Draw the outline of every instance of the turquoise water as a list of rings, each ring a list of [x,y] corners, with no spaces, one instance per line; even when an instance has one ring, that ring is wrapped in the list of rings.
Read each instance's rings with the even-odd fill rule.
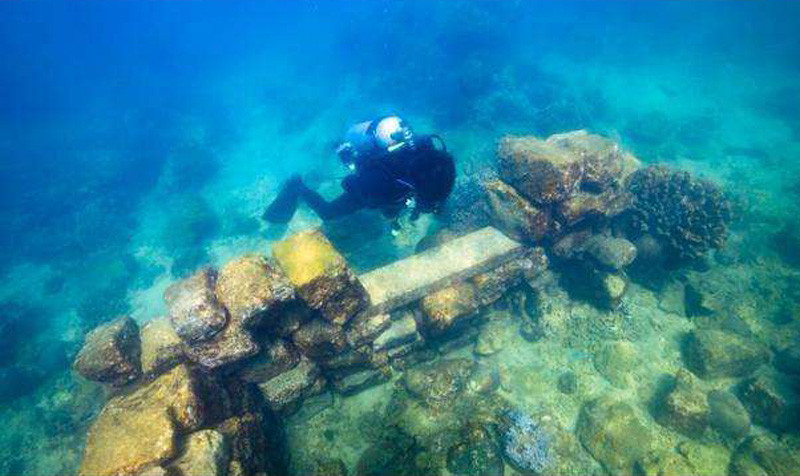
[[[800,9],[797,2],[469,1],[283,1],[109,2],[0,2],[0,355],[0,474],[70,474],[79,466],[85,432],[97,412],[103,389],[77,378],[69,368],[89,329],[125,313],[141,323],[167,313],[161,295],[170,284],[206,265],[218,266],[246,252],[268,253],[273,241],[322,223],[305,207],[284,230],[267,226],[259,217],[283,180],[297,172],[329,198],[338,194],[338,179],[347,173],[334,154],[335,145],[350,124],[389,113],[401,113],[417,130],[442,134],[457,161],[461,181],[494,164],[496,141],[507,134],[549,135],[583,128],[610,138],[647,163],[667,163],[716,181],[733,197],[736,215],[728,248],[732,261],[750,267],[740,276],[719,268],[713,271],[765,296],[772,286],[796,323],[800,302],[796,219],[800,206]],[[385,222],[368,215],[363,223],[339,233],[336,244],[359,272],[411,254],[419,238],[438,226],[430,217],[399,237],[392,237]]]

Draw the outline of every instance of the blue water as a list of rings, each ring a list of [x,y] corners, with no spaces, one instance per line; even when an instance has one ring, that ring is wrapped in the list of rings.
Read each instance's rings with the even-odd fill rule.
[[[646,162],[670,162],[718,180],[747,205],[739,239],[753,243],[752,254],[774,254],[769,237],[797,217],[800,187],[800,2],[514,1],[299,1],[246,2],[0,1],[0,320],[0,406],[7,424],[0,432],[0,460],[4,471],[45,475],[76,470],[81,438],[92,411],[92,390],[72,379],[68,367],[87,330],[119,314],[132,314],[140,323],[164,312],[161,293],[170,282],[208,263],[217,265],[245,252],[264,252],[279,235],[321,223],[304,209],[287,230],[270,230],[259,218],[281,181],[296,171],[330,195],[336,193],[336,178],[345,174],[332,149],[349,124],[391,112],[403,114],[418,130],[442,134],[457,159],[462,176],[492,162],[496,140],[506,134],[549,134],[582,128],[614,138]],[[347,255],[365,267],[384,258],[362,259],[371,250],[350,246]],[[408,253],[414,246],[400,243],[391,258]]]

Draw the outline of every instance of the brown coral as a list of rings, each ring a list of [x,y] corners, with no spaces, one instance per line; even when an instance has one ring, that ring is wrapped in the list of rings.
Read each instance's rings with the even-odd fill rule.
[[[634,232],[651,234],[664,244],[671,256],[681,261],[697,259],[713,248],[720,248],[725,244],[732,215],[731,203],[718,186],[710,181],[696,178],[687,172],[675,170],[664,166],[651,166],[635,172],[630,176],[627,187],[633,198],[632,208],[633,212],[632,228]]]

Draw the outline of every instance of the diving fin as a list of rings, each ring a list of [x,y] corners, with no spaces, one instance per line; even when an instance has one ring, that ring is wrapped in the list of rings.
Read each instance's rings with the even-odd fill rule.
[[[299,199],[303,183],[299,176],[292,176],[283,186],[277,197],[273,201],[267,208],[262,216],[265,221],[275,224],[284,224],[289,222],[292,218],[298,206]]]

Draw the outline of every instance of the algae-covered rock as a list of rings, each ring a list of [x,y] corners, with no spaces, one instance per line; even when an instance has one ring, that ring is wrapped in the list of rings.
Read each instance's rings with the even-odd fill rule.
[[[345,336],[347,341],[351,346],[356,347],[373,342],[384,331],[391,326],[392,322],[389,314],[374,314],[362,313],[351,319],[345,329]]]
[[[221,397],[202,392],[209,387],[200,381],[200,377],[184,365],[180,365],[151,383],[133,391],[110,399],[89,430],[80,474],[89,476],[125,474],[134,474],[141,469],[162,463],[175,456],[177,451],[175,438],[177,433],[198,429],[209,420],[208,409],[212,406],[211,401]]]
[[[270,456],[272,448],[265,432],[267,426],[263,416],[258,413],[246,413],[226,419],[213,429],[223,435],[229,450],[230,462],[227,475],[234,476],[238,473],[242,475],[281,474],[277,472],[270,472],[271,467]]]
[[[315,319],[301,326],[293,335],[293,340],[297,348],[305,355],[314,359],[336,355],[347,347],[347,343],[342,328],[325,320]]]
[[[396,428],[389,428],[360,455],[356,467],[355,476],[385,476],[389,475],[404,476],[424,476],[436,474],[433,469],[427,466],[423,460],[417,457],[424,450],[416,441],[414,437]]]
[[[785,373],[795,375],[800,375],[800,343],[795,342],[789,346],[779,351],[776,356],[775,363],[777,369]]]
[[[213,429],[199,431],[188,435],[185,440],[183,453],[170,465],[182,476],[226,476],[229,464],[230,452],[224,435]]]
[[[100,476],[135,475],[142,469],[163,463],[174,457],[177,451],[175,443],[175,423],[164,406],[154,407],[141,406],[134,408],[122,407],[109,403],[89,430],[83,461],[79,472],[80,476]]]
[[[268,262],[263,256],[249,255],[230,261],[221,269],[217,278],[215,290],[217,298],[221,304],[225,306],[233,319],[238,319],[244,327],[251,327],[259,325],[271,311],[279,305],[290,301],[294,296],[294,290],[279,268]]]
[[[765,375],[759,375],[743,382],[739,390],[739,396],[755,422],[779,432],[800,428],[800,396],[791,382]]]
[[[140,355],[141,351],[138,326],[134,320],[129,317],[121,317],[90,332],[87,336],[83,347],[78,354],[74,363],[75,370],[86,378],[94,381],[116,385],[123,385],[137,378],[141,374]]]
[[[625,388],[629,385],[630,373],[639,363],[639,356],[635,346],[631,342],[625,341],[616,341],[606,343],[602,348],[595,353],[594,360],[595,369],[604,377],[616,387],[621,388]]]
[[[536,207],[523,197],[511,186],[500,180],[490,180],[485,186],[492,211],[492,221],[496,227],[515,240],[528,243],[539,243],[551,232],[551,218],[549,210]]]
[[[695,376],[685,369],[680,369],[676,375],[674,388],[667,394],[661,406],[660,413],[660,420],[665,425],[691,437],[700,437],[708,426],[710,415],[710,407],[706,396]]]
[[[636,473],[645,476],[669,476],[673,475],[678,476],[693,476],[697,474],[689,462],[681,455],[673,451],[663,450],[655,450],[648,453],[637,462],[636,467]]]
[[[684,358],[689,369],[702,378],[707,379],[725,377],[741,377],[749,375],[760,366],[768,361],[769,355],[765,348],[759,344],[735,334],[713,329],[696,329],[690,333],[685,343]]]
[[[506,262],[491,270],[472,277],[470,281],[474,286],[480,305],[485,306],[492,304],[499,299],[510,289],[529,279],[534,279],[546,270],[549,263],[543,249],[538,247],[527,250],[519,257]]]
[[[572,228],[586,221],[613,218],[622,213],[630,206],[631,198],[625,191],[614,188],[598,193],[594,193],[578,190],[572,193],[570,197],[555,205],[555,216],[564,227]]]
[[[708,400],[710,411],[710,423],[712,427],[724,435],[734,439],[738,439],[742,438],[748,434],[751,426],[750,417],[746,409],[734,394],[725,390],[714,390],[708,393]]]
[[[411,311],[402,312],[389,322],[389,326],[376,337],[372,345],[373,349],[377,351],[393,349],[402,346],[415,343],[420,340],[416,321]]]
[[[505,320],[492,320],[483,325],[479,332],[474,351],[476,355],[483,356],[488,356],[499,352],[504,349],[511,338],[511,323]]]
[[[800,464],[800,456],[797,451],[776,440],[773,436],[765,434],[748,438],[737,448],[731,460],[730,471],[730,476],[758,476],[789,475],[796,474]]]
[[[632,474],[635,461],[641,458],[647,453],[653,437],[650,431],[636,414],[634,410],[628,403],[605,397],[601,397],[584,405],[579,416],[576,432],[581,442],[588,451],[611,473]]]
[[[170,321],[178,335],[188,344],[192,344],[207,340],[222,330],[227,322],[227,316],[225,310],[218,302],[214,293],[214,289],[216,278],[216,271],[207,268],[200,271],[190,277],[171,285],[165,292],[164,297],[169,313]]]
[[[272,253],[301,298],[312,308],[317,310],[328,320],[342,326],[354,315],[368,305],[369,299],[365,290],[355,275],[349,268],[345,260],[321,232],[316,230],[298,233],[274,245]]]
[[[210,369],[216,369],[248,358],[255,355],[259,352],[259,347],[249,332],[243,328],[238,319],[232,319],[221,332],[215,335],[212,339],[185,346],[185,353],[191,360]]]
[[[303,359],[295,367],[274,377],[266,382],[259,384],[259,387],[268,405],[275,411],[282,411],[290,409],[309,393],[316,382],[320,374],[319,369],[311,360]]]
[[[429,336],[441,336],[469,321],[479,304],[473,284],[466,282],[462,282],[441,290],[423,298],[421,302],[422,316],[422,328],[424,333]]]
[[[142,328],[140,333],[141,339],[141,361],[143,374],[150,376],[156,376],[186,360],[183,348],[182,341],[166,318],[156,318],[146,323]]]
[[[446,461],[447,468],[453,475],[468,476],[482,476],[487,475],[500,476],[504,475],[504,464],[497,445],[487,430],[478,425],[469,425],[455,444],[448,449]]]
[[[255,358],[247,362],[243,368],[238,372],[239,377],[245,381],[255,383],[265,382],[278,375],[291,369],[299,363],[300,357],[296,349],[289,343],[281,339],[276,339],[265,346],[265,349]]]
[[[333,386],[336,391],[345,396],[353,395],[362,391],[368,388],[379,384],[385,382],[391,378],[391,370],[387,367],[375,369],[366,369],[347,374],[333,381]]]
[[[450,402],[463,392],[471,375],[475,369],[476,365],[474,361],[466,359],[448,359],[422,365],[407,370],[403,378],[403,383],[409,392],[429,406],[438,407],[445,405]]]
[[[617,271],[621,270],[631,264],[636,257],[637,251],[635,245],[626,239],[601,235],[594,235],[586,245],[586,252],[602,265]]]

